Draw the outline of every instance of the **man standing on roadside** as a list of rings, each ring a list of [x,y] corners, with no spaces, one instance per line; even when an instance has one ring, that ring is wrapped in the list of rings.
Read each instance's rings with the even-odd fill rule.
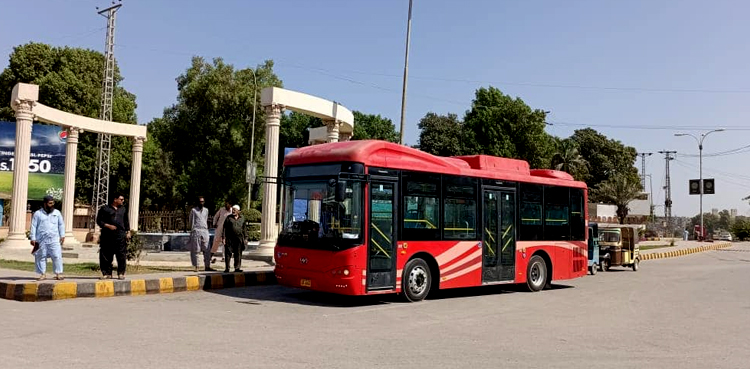
[[[31,244],[34,248],[32,252],[35,256],[36,271],[39,275],[38,280],[40,281],[46,279],[46,266],[48,256],[52,259],[54,270],[56,280],[62,280],[63,266],[61,246],[64,242],[65,229],[63,219],[61,214],[58,210],[54,208],[55,202],[52,196],[47,195],[43,198],[44,203],[42,208],[36,211],[33,216],[31,224],[30,236]]]
[[[211,255],[208,245],[209,241],[208,222],[208,209],[204,207],[205,201],[203,197],[198,197],[198,204],[191,210],[189,218],[189,223],[191,227],[190,241],[189,246],[191,263],[196,273],[198,269],[197,253],[203,252],[204,266],[206,271],[213,271],[210,265]]]
[[[234,255],[234,272],[242,272],[241,267],[242,251],[244,251],[247,238],[244,225],[245,221],[244,217],[240,213],[240,208],[237,204],[232,207],[232,214],[226,217],[225,222],[223,227],[222,238],[224,244],[225,256],[225,268],[224,272],[228,274],[230,267],[230,260]]]
[[[213,218],[213,225],[215,229],[215,234],[212,246],[211,251],[212,256],[218,252],[220,247],[222,244],[222,240],[221,236],[223,232],[223,226],[227,216],[232,214],[231,205],[232,207],[230,200],[225,200],[224,207],[220,208],[216,213]],[[214,263],[216,259],[212,259],[211,263]]]
[[[97,214],[96,223],[101,228],[99,257],[102,274],[101,279],[112,279],[112,266],[113,256],[117,258],[117,267],[118,279],[125,279],[126,265],[127,244],[131,237],[129,228],[130,228],[128,216],[125,208],[123,205],[125,200],[124,196],[120,194],[116,194],[111,204],[101,207]]]

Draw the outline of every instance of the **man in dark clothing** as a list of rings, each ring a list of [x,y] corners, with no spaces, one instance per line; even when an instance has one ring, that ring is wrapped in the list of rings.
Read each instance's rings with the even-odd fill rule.
[[[223,226],[222,239],[224,244],[225,258],[225,273],[229,273],[230,259],[234,254],[234,264],[235,272],[242,272],[241,268],[242,252],[245,248],[245,244],[247,237],[244,225],[245,221],[244,217],[240,214],[240,208],[237,204],[232,207],[232,214],[227,216]]]
[[[125,279],[126,265],[127,244],[130,238],[130,226],[127,212],[123,205],[125,200],[123,195],[117,194],[110,205],[105,205],[99,209],[96,220],[97,225],[101,228],[100,243],[100,267],[102,274],[102,279],[112,279],[112,266],[113,256],[115,256],[117,261],[117,267],[118,279]]]

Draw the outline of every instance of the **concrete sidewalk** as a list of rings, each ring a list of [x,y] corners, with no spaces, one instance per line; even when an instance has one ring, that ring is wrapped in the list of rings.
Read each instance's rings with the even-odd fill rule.
[[[71,276],[59,281],[52,279],[36,282],[36,273],[9,269],[0,269],[0,298],[21,301],[42,301],[86,297],[101,297],[124,296],[167,293],[186,291],[205,290],[260,285],[275,284],[275,277],[272,268],[266,264],[236,273],[204,272],[200,273],[188,272],[178,272],[147,274],[131,274],[124,280],[112,279],[100,280],[98,276]]]

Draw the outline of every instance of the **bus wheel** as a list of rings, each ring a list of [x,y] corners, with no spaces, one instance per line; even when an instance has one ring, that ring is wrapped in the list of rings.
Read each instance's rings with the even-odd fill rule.
[[[402,289],[407,300],[413,302],[422,301],[428,294],[431,287],[432,279],[430,269],[426,262],[422,259],[416,258],[410,261],[405,265],[402,281]]]
[[[545,262],[542,257],[538,255],[534,255],[530,260],[527,269],[527,287],[530,292],[535,292],[540,291],[544,287],[547,282],[547,267]]]
[[[640,259],[636,258],[633,263],[632,266],[633,271],[638,271],[639,267],[639,260]]]
[[[589,268],[590,270],[591,275],[596,275],[597,273],[598,265],[596,264],[594,264]]]

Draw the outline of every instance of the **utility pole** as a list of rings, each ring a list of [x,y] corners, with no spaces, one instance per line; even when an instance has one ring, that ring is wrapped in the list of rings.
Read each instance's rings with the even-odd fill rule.
[[[100,120],[112,121],[113,95],[115,84],[114,78],[115,62],[114,55],[115,27],[116,13],[123,4],[115,4],[105,9],[99,10],[97,6],[98,14],[107,18],[107,27],[105,47],[105,60],[102,89],[101,101]],[[109,191],[110,157],[111,143],[111,134],[98,134],[98,151],[92,202],[92,216],[89,225],[89,233],[86,238],[94,240],[98,238],[99,229],[95,221],[97,210],[108,203]],[[131,199],[131,201],[140,201],[137,199]]]
[[[644,192],[645,190],[646,169],[645,158],[648,156],[650,156],[654,153],[638,153],[637,155],[641,156],[642,162],[642,169],[641,182],[643,190]]]
[[[672,215],[671,208],[672,208],[671,191],[670,177],[669,164],[670,161],[676,159],[672,155],[676,155],[676,151],[671,151],[665,150],[663,151],[659,151],[659,153],[665,154],[666,165],[666,169],[665,192],[665,214],[666,222],[665,231],[667,231],[671,238],[673,236],[672,223],[671,219]]]
[[[404,72],[403,79],[402,100],[400,126],[400,139],[399,143],[402,145],[404,144],[404,140],[406,101],[406,96],[408,73],[408,66],[410,43],[410,35],[412,12],[412,0],[409,0],[408,20],[407,27],[406,47]]]

